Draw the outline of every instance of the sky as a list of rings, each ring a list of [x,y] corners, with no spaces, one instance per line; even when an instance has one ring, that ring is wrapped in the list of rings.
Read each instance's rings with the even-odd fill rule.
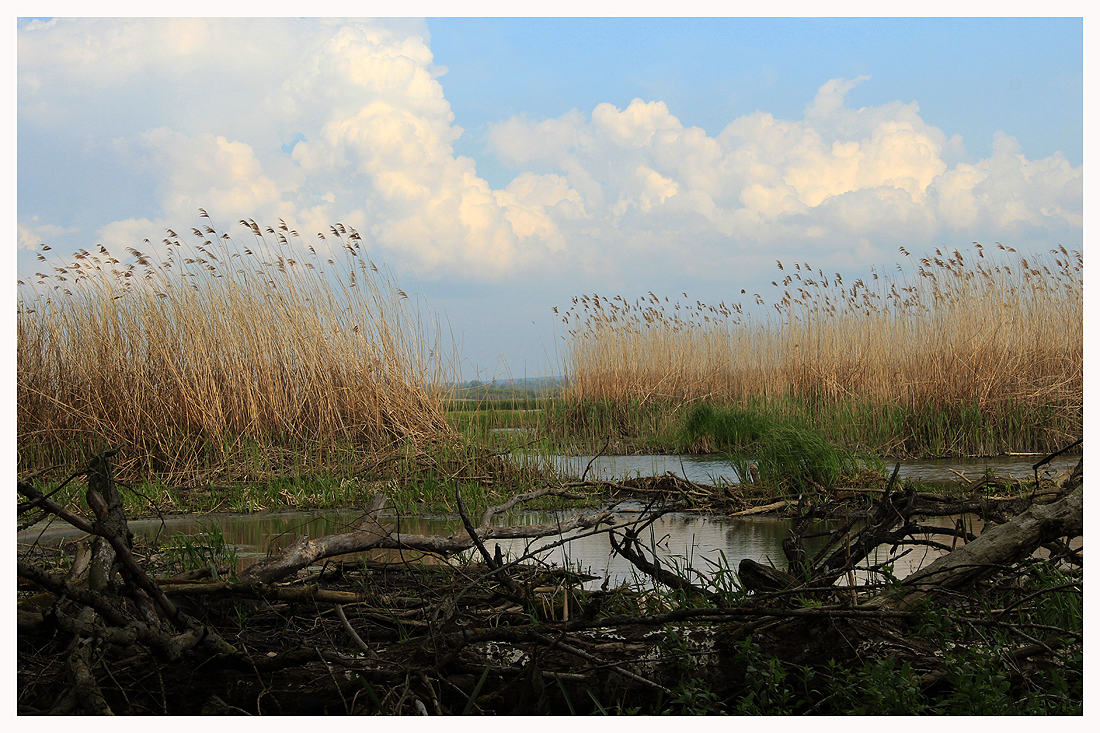
[[[799,261],[853,279],[898,263],[900,246],[917,255],[999,242],[1025,252],[1083,248],[1084,27],[1081,17],[1047,18],[551,18],[433,17],[424,18],[20,18],[16,24],[16,264],[20,275],[37,271],[36,248],[45,243],[60,263],[100,242],[114,253],[202,224],[200,207],[216,228],[247,240],[240,219],[299,230],[305,240],[339,222],[359,230],[371,259],[392,269],[409,298],[432,312],[459,350],[462,379],[559,375],[566,344],[559,314],[581,293],[634,299],[649,292],[691,302],[748,302],[740,290],[771,296],[779,262]]]

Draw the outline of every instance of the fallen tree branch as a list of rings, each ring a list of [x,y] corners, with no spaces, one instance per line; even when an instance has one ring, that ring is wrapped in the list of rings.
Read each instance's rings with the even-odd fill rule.
[[[717,605],[723,605],[722,595],[709,592],[695,585],[684,578],[645,558],[640,549],[638,538],[638,532],[662,514],[657,513],[643,523],[639,523],[625,532],[622,544],[616,542],[614,530],[608,533],[609,540],[615,552],[623,557],[640,570],[661,583],[671,588],[677,589],[697,598],[704,598]]]
[[[1062,537],[1075,537],[1083,534],[1083,486],[1078,485],[1076,489],[1062,500],[1049,505],[1034,505],[1008,523],[989,528],[977,539],[958,548],[904,579],[899,586],[909,592],[896,606],[903,609],[935,589],[950,589],[973,583],[994,568],[1009,564],[1032,553],[1043,543]],[[885,595],[871,601],[876,605],[889,605],[893,599]]]
[[[559,648],[568,653],[585,660],[606,666],[613,671],[645,686],[660,692],[671,695],[672,691],[668,688],[630,671],[614,663],[608,665],[607,661],[599,658],[563,641],[564,633],[556,639],[551,639],[542,634],[531,632],[531,637],[547,645],[551,648]]]
[[[462,522],[471,541],[476,547],[490,571],[493,571],[504,584],[510,592],[510,599],[521,604],[526,604],[529,599],[515,583],[503,565],[502,561],[495,558],[489,553],[472,524],[466,512],[460,489],[456,485],[456,500]],[[492,508],[485,513],[482,523],[483,527],[487,532],[489,523],[494,515]]]
[[[271,583],[325,558],[375,549],[401,549],[427,552],[447,556],[475,547],[475,543],[469,532],[456,536],[444,537],[437,535],[411,535],[398,533],[390,526],[383,526],[377,523],[377,516],[386,500],[384,494],[378,494],[364,523],[356,531],[315,539],[301,537],[281,552],[254,564],[240,573],[239,578],[243,583]],[[513,527],[494,527],[486,525],[494,516],[521,502],[549,495],[567,495],[558,489],[545,489],[516,496],[504,504],[488,509],[483,516],[482,525],[476,532],[480,540],[537,538],[595,526],[612,521],[614,515],[605,511],[593,514],[577,515],[562,522]]]
[[[788,500],[785,500],[728,514],[732,517],[747,516],[764,513],[769,511],[786,509],[792,502]]]
[[[660,595],[665,613],[642,615],[622,609],[650,608],[649,597],[627,586],[612,590],[578,587],[587,577],[563,569],[551,582],[542,562],[519,567],[492,553],[491,539],[513,531],[529,539],[521,561],[579,537],[608,532],[613,541],[663,582],[678,583],[639,534],[655,519],[648,509],[624,524],[605,510],[541,526],[546,532],[491,526],[504,510],[554,489],[518,495],[482,515],[484,531],[469,524],[450,537],[404,535],[379,521],[386,498],[381,493],[351,535],[357,542],[369,535],[373,546],[450,553],[482,543],[486,565],[477,556],[463,566],[392,570],[350,560],[332,563],[340,571],[316,573],[296,584],[155,581],[165,596],[207,624],[178,635],[166,621],[146,625],[134,605],[143,591],[121,567],[123,579],[98,594],[40,567],[20,566],[22,612],[38,615],[33,625],[19,624],[20,646],[37,651],[19,657],[19,712],[74,712],[195,714],[208,703],[211,711],[309,715],[372,712],[453,714],[464,711],[516,714],[637,710],[645,712],[687,711],[691,689],[709,693],[708,712],[733,712],[757,684],[758,659],[775,659],[790,672],[832,660],[854,672],[886,658],[910,664],[920,689],[957,684],[944,677],[940,641],[920,630],[926,612],[900,605],[839,603],[836,586],[793,586],[780,591],[744,594],[732,589],[701,599],[674,593]],[[1064,574],[1060,562],[1044,559],[1002,564],[979,557],[949,566],[951,572],[997,575],[975,587],[964,577],[946,593],[951,648],[974,645],[996,657],[1011,657],[1012,695],[1023,689],[1044,689],[1040,669],[1076,674],[1081,653],[1079,574]],[[926,529],[916,522],[921,503],[935,499],[916,493],[888,491],[872,512],[864,542],[852,528],[816,534],[832,541],[814,560],[829,573],[851,566],[854,556],[876,542],[903,542]],[[1051,546],[1081,527],[1072,507],[1055,514],[1053,504],[1033,507],[1043,528],[1032,540]],[[497,577],[506,571],[527,596],[569,604],[568,621],[505,601]],[[1067,630],[1041,606],[1054,592],[1066,593],[1074,608]],[[807,677],[798,689],[812,712],[814,696],[829,693],[828,679],[814,688]],[[816,515],[801,508],[793,535],[805,539]],[[44,594],[28,595],[24,578],[60,597],[56,603]],[[151,578],[160,560],[133,551]],[[698,486],[678,482],[673,499],[695,494]],[[882,586],[869,580],[860,592],[875,592]],[[901,586],[905,596],[926,588]],[[688,594],[707,588],[680,584]],[[596,530],[568,531],[589,522]],[[1031,573],[1036,562],[1052,571]],[[176,658],[164,651],[192,649]],[[939,574],[925,580],[938,590]],[[985,536],[999,528],[987,521]],[[229,647],[215,629],[238,645]]]
[[[377,657],[375,653],[362,639],[353,627],[352,627],[345,614],[341,604],[335,603],[334,609],[337,616],[345,630],[360,649],[369,657]]]
[[[387,500],[384,494],[379,493],[374,498],[358,528],[354,531],[313,540],[303,536],[279,553],[253,564],[238,575],[242,583],[269,583],[299,570],[321,559],[333,556],[357,552],[376,547],[393,531],[393,526],[383,526],[376,520]]]
[[[495,516],[503,513],[522,503],[546,496],[555,496],[571,500],[583,500],[585,497],[571,493],[563,488],[545,488],[515,495],[502,504],[487,508],[483,514],[478,529],[478,533],[483,535],[490,530],[492,521]]]
[[[128,527],[110,477],[110,469],[107,459],[115,452],[109,451],[98,456],[88,470],[89,478],[88,501],[98,515],[96,522],[91,522],[46,498],[34,487],[23,482],[17,482],[17,490],[33,503],[63,519],[78,529],[101,538],[109,544],[113,554],[106,558],[108,568],[117,560],[140,589],[153,598],[177,626],[182,629],[192,626],[190,620],[181,617],[176,607],[161,591],[159,587],[142,569],[131,553],[128,540]],[[113,495],[112,502],[107,502],[96,488],[111,486],[109,492]],[[100,569],[100,575],[109,574],[109,569]],[[98,585],[106,585],[106,577],[102,577]]]

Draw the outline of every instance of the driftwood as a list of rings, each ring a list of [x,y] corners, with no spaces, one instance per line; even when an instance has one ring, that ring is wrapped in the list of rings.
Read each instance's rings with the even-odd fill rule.
[[[1034,505],[1012,520],[1004,524],[989,528],[979,537],[944,556],[904,579],[899,585],[908,593],[895,604],[889,596],[881,596],[872,601],[873,605],[905,608],[934,590],[955,588],[973,583],[996,568],[1012,563],[1029,556],[1039,547],[1053,540],[1064,537],[1073,538],[1083,535],[1083,459],[1067,483],[1068,495],[1053,504]]]
[[[850,524],[813,558],[806,557],[797,536],[783,546],[798,573],[741,571],[751,593],[715,594],[690,583],[651,556],[639,534],[654,517],[648,510],[634,523],[613,524],[609,511],[578,515],[568,523],[505,530],[492,524],[502,511],[551,490],[516,496],[452,537],[407,536],[380,521],[386,497],[378,496],[354,532],[300,541],[251,568],[252,582],[175,582],[153,579],[124,540],[100,521],[65,512],[26,484],[18,486],[28,505],[41,507],[108,541],[116,556],[112,583],[96,591],[19,558],[19,580],[55,598],[37,611],[19,610],[19,704],[21,713],[300,714],[387,713],[414,714],[606,712],[605,707],[651,713],[685,710],[694,690],[733,713],[775,659],[791,673],[814,665],[818,679],[828,679],[829,663],[854,669],[873,660],[904,660],[924,691],[945,683],[945,662],[933,644],[913,635],[919,617],[909,605],[918,592],[934,600],[940,587],[956,598],[975,593],[974,580],[1081,529],[1081,472],[1056,503],[1036,504],[1005,525],[988,527],[935,565],[896,586],[902,593],[854,605],[830,583],[881,542],[907,541],[920,530],[918,509],[938,503],[909,491],[887,492],[859,532]],[[503,562],[484,551],[484,541],[520,532],[530,536],[558,535],[570,527],[591,527],[590,532],[607,532],[624,556],[676,592],[659,596],[655,606],[630,589],[582,590],[570,573]],[[991,623],[1025,641],[1003,648],[1017,675],[1064,665],[1067,656],[1081,654],[1080,633],[1012,627],[1012,608],[1032,598],[1025,587],[995,617],[968,617],[959,627]],[[359,551],[367,547],[404,547],[448,554],[476,546],[486,562],[400,579],[416,567],[332,562],[324,573],[278,585],[255,578],[284,579],[318,559]],[[798,690],[818,695],[800,709],[811,713],[829,701],[828,691]],[[540,612],[536,598],[569,610],[567,615]],[[147,622],[139,608],[144,594],[158,617]],[[800,534],[813,523],[808,513],[794,527]],[[803,608],[791,601],[815,594],[815,603]]]
[[[787,572],[765,565],[750,558],[746,558],[741,560],[738,566],[738,575],[744,588],[751,591],[770,592],[785,590],[797,584],[797,578]]]
[[[377,494],[364,519],[355,531],[316,539],[299,538],[279,554],[256,563],[243,571],[239,577],[243,583],[269,583],[287,576],[324,558],[376,549],[402,549],[429,552],[446,556],[472,548],[479,541],[494,539],[537,538],[565,533],[573,530],[594,527],[612,522],[614,516],[607,511],[590,514],[580,514],[558,523],[512,527],[493,527],[491,523],[495,517],[522,502],[546,496],[561,496],[579,498],[560,489],[542,489],[518,495],[503,504],[488,508],[483,515],[479,527],[473,532],[445,537],[434,535],[414,535],[398,533],[392,525],[383,526],[377,519],[387,500],[383,494]]]
[[[1049,504],[1032,504],[1005,524],[988,526],[979,538],[957,530],[929,529],[915,521],[918,516],[942,516],[950,514],[944,507],[957,505],[938,496],[908,491],[894,492],[876,505],[866,526],[852,536],[855,519],[832,533],[833,539],[812,559],[807,559],[801,547],[801,534],[809,524],[813,513],[802,518],[798,530],[783,543],[790,565],[789,572],[766,566],[751,559],[743,559],[739,565],[739,575],[744,588],[759,592],[831,590],[838,579],[858,567],[871,552],[881,545],[926,544],[943,550],[946,554],[900,583],[903,597],[900,601],[893,595],[880,595],[869,602],[872,606],[904,608],[933,590],[968,586],[997,569],[1028,557],[1039,547],[1049,545],[1063,551],[1066,545],[1051,545],[1061,539],[1081,536],[1083,532],[1083,458],[1059,493],[1060,498]],[[916,538],[935,533],[946,534],[964,539],[958,547],[949,547],[931,540]]]
[[[748,516],[766,513],[785,509],[793,503],[789,500],[784,500],[772,503],[732,513],[728,516]]]

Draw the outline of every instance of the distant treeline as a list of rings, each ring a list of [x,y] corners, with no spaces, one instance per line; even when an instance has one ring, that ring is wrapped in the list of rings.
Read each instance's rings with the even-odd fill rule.
[[[517,379],[499,379],[486,382],[471,380],[455,385],[454,395],[456,400],[493,400],[526,399],[537,397],[552,397],[560,394],[564,380],[559,377],[536,377]]]

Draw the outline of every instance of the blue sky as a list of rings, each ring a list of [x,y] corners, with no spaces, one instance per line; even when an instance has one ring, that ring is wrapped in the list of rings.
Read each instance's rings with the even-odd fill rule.
[[[733,118],[761,110],[786,119],[798,119],[825,79],[872,76],[873,84],[861,84],[847,94],[846,103],[855,108],[895,101],[918,101],[923,116],[963,137],[972,156],[988,157],[992,141],[989,130],[1010,130],[1027,152],[1050,154],[1060,150],[1077,166],[1082,158],[1082,24],[1066,19],[960,18],[593,18],[582,23],[572,18],[530,19],[445,18],[428,20],[436,61],[448,67],[450,77],[441,79],[458,124],[473,138],[487,123],[515,115],[543,118],[558,117],[571,109],[590,110],[603,101],[624,108],[635,98],[664,100],[685,126],[699,126],[715,137]],[[1068,118],[1056,119],[1042,110],[1063,110]],[[462,142],[472,153],[480,148],[464,136]],[[469,44],[472,36],[486,42]]]
[[[45,242],[60,261],[101,241],[114,252],[199,224],[198,207],[208,210],[216,227],[237,235],[241,217],[315,233],[340,220],[364,233],[372,258],[393,268],[406,292],[431,308],[460,343],[464,379],[559,373],[561,334],[551,307],[565,308],[582,292],[633,299],[648,292],[710,302],[739,300],[741,288],[769,296],[777,260],[805,262],[856,277],[897,262],[899,245],[916,254],[997,241],[1024,251],[1083,247],[1083,26],[1081,18],[547,18],[433,18],[425,19],[76,19],[17,22],[17,268],[22,275],[38,269],[33,248]]]

